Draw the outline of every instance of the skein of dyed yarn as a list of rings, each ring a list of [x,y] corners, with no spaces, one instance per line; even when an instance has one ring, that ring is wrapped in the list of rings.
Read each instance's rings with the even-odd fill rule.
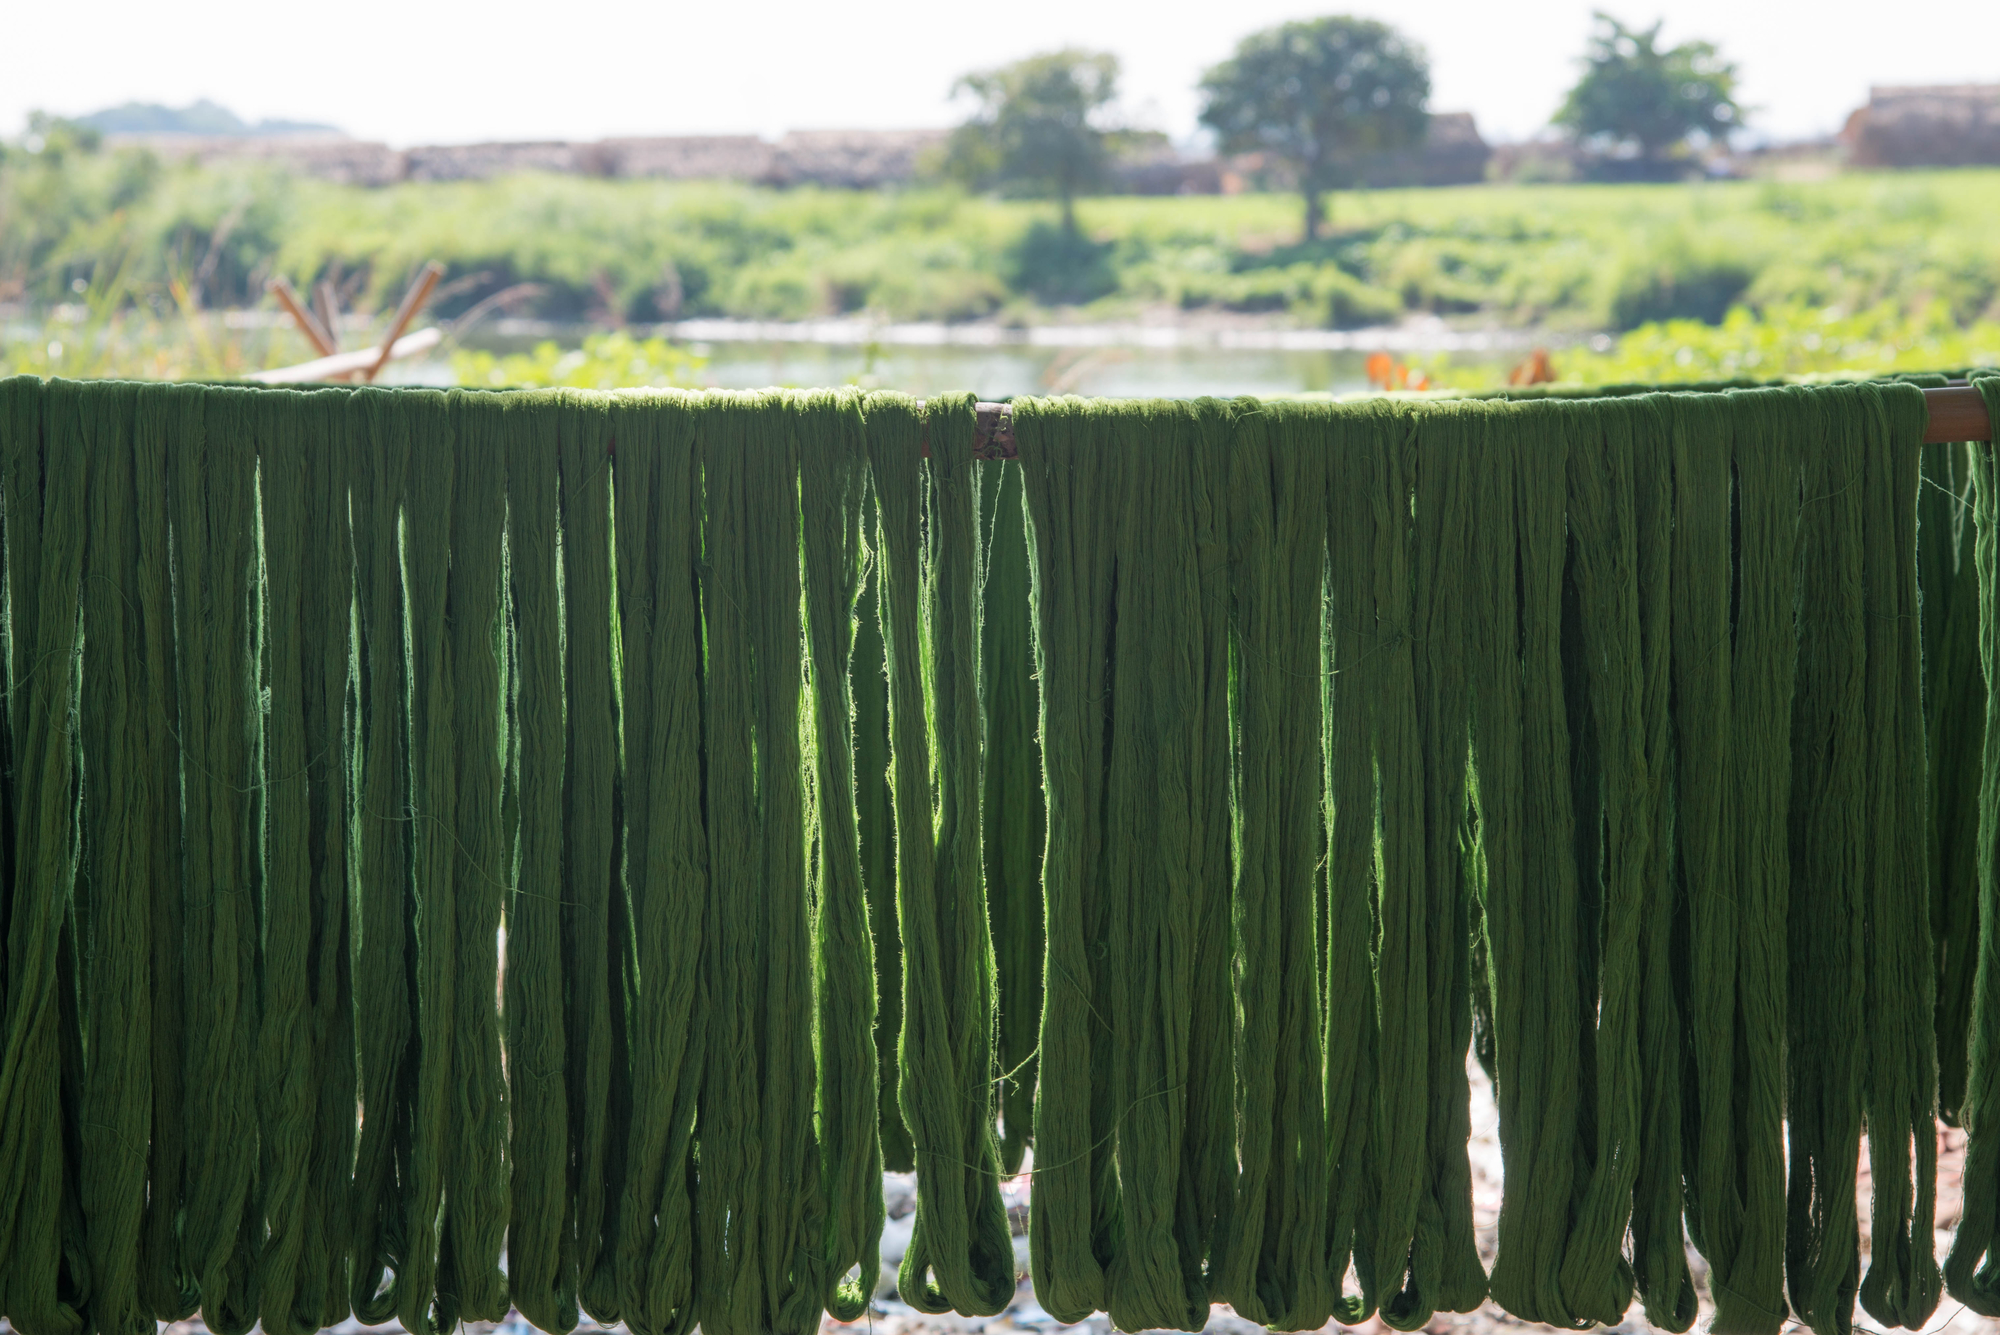
[[[1934,1253],[1937,1081],[1933,938],[1922,868],[1929,830],[1917,569],[1920,450],[1928,410],[1918,387],[1901,384],[1853,387],[1864,444],[1864,573],[1867,620],[1868,808],[1871,813],[1865,937],[1868,959],[1867,1060],[1864,1099],[1872,1178],[1871,1263],[1859,1292],[1864,1309],[1883,1324],[1921,1329],[1935,1310],[1943,1286]]]
[[[699,643],[683,629],[699,622],[697,582],[701,545],[699,414],[692,405],[665,397],[627,400],[614,407],[617,569],[622,658],[627,867],[637,973],[631,1034],[633,1106],[617,1243],[624,1319],[640,1335],[685,1335],[697,1321],[694,1287],[695,1102],[705,1055],[705,1005],[699,972],[708,889],[706,833],[700,815],[702,671]]]
[[[182,804],[162,796],[155,828],[157,874],[151,886],[152,1063],[151,1136],[146,1207],[137,1261],[140,1292],[155,1321],[185,1320],[199,1305],[197,1281],[184,1260],[181,1226],[187,1156],[183,1061],[186,1011],[184,911],[181,868],[172,852],[182,846]],[[145,611],[146,712],[166,730],[167,738],[156,757],[150,783],[165,796],[181,786],[181,730],[169,533],[168,462],[178,440],[200,437],[202,387],[190,385],[144,385],[136,401],[133,438],[135,498],[148,485],[161,497],[157,504],[139,504],[141,551],[147,553],[133,597]],[[339,1164],[337,1217],[346,1221],[349,1159]],[[346,1314],[345,1235],[338,1249],[341,1280],[337,1299],[340,1315]],[[354,1122],[350,1057],[345,1123],[351,1137]]]
[[[1985,723],[1978,837],[1979,944],[1969,1033],[1967,1086],[1959,1120],[1967,1132],[1962,1215],[1942,1272],[1950,1296],[1983,1316],[2000,1316],[2000,1250],[1993,1245],[2000,1218],[2000,613],[2000,559],[2000,471],[1995,471],[1995,442],[1979,442],[1970,446],[1972,515],[1975,528],[1974,561],[1979,591],[1979,653],[1985,681]],[[1974,378],[1991,421],[2000,421],[2000,375]]]
[[[915,1152],[920,1189],[911,1239],[899,1272],[899,1295],[919,1311],[995,1315],[1013,1299],[1015,1259],[998,1185],[999,1155],[992,1108],[994,963],[981,862],[977,482],[971,448],[976,419],[971,395],[933,397],[922,414],[905,397],[875,394],[867,400],[868,448],[880,509],[885,644],[888,669],[897,855],[897,895],[904,987],[899,1094]]]
[[[198,1278],[204,1322],[222,1335],[243,1335],[259,1318],[254,1272],[264,1236],[255,1210],[259,1159],[257,1096],[259,899],[264,887],[260,831],[262,779],[259,663],[263,628],[251,614],[258,569],[256,518],[255,390],[209,388],[202,395],[202,434],[170,441],[168,467],[172,496],[183,745],[186,1049],[183,1091],[187,1101],[184,1245],[189,1266]]]
[[[1026,523],[1018,464],[991,460],[977,469],[982,540],[980,669],[985,741],[982,816],[984,865],[997,975],[996,1056],[1001,1076],[1002,1170],[1009,1175],[1018,1173],[1031,1140],[1044,950],[1041,874],[1046,829],[1033,672]]]
[[[531,1324],[559,1335],[577,1325],[577,1277],[573,1239],[569,1115],[565,1086],[566,1048],[562,870],[565,748],[561,603],[558,588],[558,431],[561,401],[555,394],[507,395],[504,437],[507,509],[508,626],[511,634],[509,787],[518,823],[517,873],[506,904],[505,999],[510,1096],[508,1275],[510,1298]]]
[[[623,857],[618,805],[617,690],[613,665],[610,399],[565,393],[559,415],[564,686],[566,741],[563,780],[562,881],[566,1046],[578,1298],[596,1321],[613,1325],[620,1317],[615,1263],[617,1202],[630,1111],[629,1058],[624,1001],[630,929],[620,873]]]
[[[1327,469],[1346,441],[1324,441],[1317,413],[1243,401],[1234,406],[1228,482],[1228,574],[1237,699],[1231,798],[1237,854],[1230,908],[1238,944],[1234,1003],[1241,1017],[1236,1047],[1244,1057],[1233,1074],[1240,1170],[1213,1271],[1216,1294],[1250,1319],[1288,1329],[1317,1327],[1333,1309],[1356,1229],[1371,1113],[1373,995],[1367,977],[1368,937],[1347,914],[1356,906],[1366,915],[1370,877],[1342,862],[1337,841],[1327,870],[1326,1032],[1321,1024],[1315,869],[1322,854],[1322,782],[1338,783],[1321,763],[1322,680],[1344,691],[1351,679],[1321,673],[1321,584],[1327,538]],[[1373,1307],[1372,1272],[1364,1271],[1364,1298],[1342,1311],[1357,1322]],[[1329,1204],[1336,1213],[1332,1264],[1321,1255]],[[1326,743],[1328,757],[1347,744],[1336,723]],[[1318,1076],[1323,1038],[1329,1043],[1325,1088]],[[1337,649],[1353,652],[1360,641],[1328,637]],[[1339,718],[1345,698],[1328,702],[1328,717]]]
[[[810,718],[812,932],[821,1178],[826,1195],[822,1305],[835,1320],[856,1321],[866,1314],[880,1274],[879,1244],[885,1215],[876,1103],[879,1076],[874,1049],[874,961],[867,891],[863,881],[854,766],[854,723],[849,687],[856,607],[866,568],[862,534],[869,470],[860,399],[854,393],[819,392],[795,396],[791,402],[800,444],[801,545],[804,571]]]
[[[444,736],[431,764],[450,767],[454,802],[451,818],[432,821],[433,863],[451,883],[451,970],[439,1004],[451,1006],[451,1081],[442,1143],[444,1211],[439,1233],[438,1312],[466,1321],[499,1321],[508,1313],[506,1281],[499,1268],[507,1226],[507,1107],[496,999],[497,947],[511,857],[511,831],[504,822],[501,724],[506,650],[501,618],[505,500],[505,396],[458,391],[449,396],[451,471],[450,567],[445,590],[445,692],[450,718],[431,721]],[[434,809],[447,796],[441,785],[431,792]],[[446,931],[441,905],[434,905],[438,932]]]
[[[259,1192],[265,1232],[254,1287],[260,1320],[271,1335],[307,1335],[320,1327],[318,1303],[302,1314],[298,1300],[305,1253],[310,1172],[321,1069],[311,1036],[310,964],[313,921],[312,830],[313,774],[307,751],[306,697],[321,667],[304,659],[305,622],[312,610],[306,585],[310,435],[320,419],[305,395],[260,395],[255,402],[259,497],[263,527],[263,587],[258,593],[267,627],[265,676],[268,695],[263,757],[266,852],[260,971],[262,1016],[255,1059],[261,1151]]]
[[[90,1263],[90,1308],[98,1329],[120,1335],[154,1329],[137,1281],[138,1241],[145,1209],[152,1108],[152,901],[165,858],[158,827],[157,760],[161,720],[144,712],[148,692],[144,605],[132,598],[143,565],[164,560],[165,550],[144,550],[142,536],[164,537],[164,474],[138,467],[134,445],[137,385],[83,399],[78,443],[85,454],[87,538],[82,577],[83,633],[87,645],[77,703],[84,793],[86,903],[77,904],[84,970],[80,978],[88,1055],[81,1122],[80,1190]]]
[[[1104,840],[1105,704],[1108,697],[1110,610],[1117,526],[1129,479],[1095,444],[1096,407],[1080,399],[1027,400],[1014,406],[1014,430],[1030,527],[1031,584],[1048,831],[1043,874],[1047,944],[1034,1131],[1036,1161],[1030,1207],[1030,1252],[1037,1299],[1060,1322],[1075,1322],[1102,1308],[1119,1210],[1114,1145],[1116,1118],[1110,1091],[1109,989],[1100,948],[1107,914],[1097,870]]]
[[[708,656],[707,742],[710,893],[703,935],[703,977],[711,1003],[698,1126],[702,1173],[696,1196],[697,1302],[702,1328],[716,1335],[814,1331],[824,1298],[826,1203],[812,1113],[816,1081],[812,1044],[811,935],[803,829],[805,810],[800,742],[801,664],[797,440],[782,396],[746,394],[710,401],[703,432],[707,510],[703,604]]]

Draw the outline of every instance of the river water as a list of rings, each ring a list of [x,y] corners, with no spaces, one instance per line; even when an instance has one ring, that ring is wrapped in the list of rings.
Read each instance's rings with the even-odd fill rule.
[[[717,388],[857,386],[903,390],[918,395],[968,389],[987,399],[1067,393],[1109,397],[1182,397],[1356,392],[1367,388],[1366,358],[1378,350],[1420,364],[1493,363],[1519,356],[1530,335],[1450,330],[1440,322],[1373,330],[1207,330],[1138,326],[1045,326],[1017,330],[998,326],[884,325],[852,320],[783,324],[704,320],[633,330],[634,336],[664,335],[706,359],[698,380]],[[586,332],[524,321],[505,321],[477,333],[467,342],[504,351],[522,350],[546,338],[574,347]]]

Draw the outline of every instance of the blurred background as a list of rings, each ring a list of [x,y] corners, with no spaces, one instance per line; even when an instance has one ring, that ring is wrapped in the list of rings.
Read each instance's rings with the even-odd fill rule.
[[[1806,24],[1761,4],[1438,3],[1320,8],[1251,0],[1194,14],[1138,3],[1024,2],[949,13],[917,4],[483,7],[478,15],[354,0],[333,13],[206,0],[167,7],[109,0],[13,15],[0,65],[0,371],[74,376],[237,377],[341,357],[315,372],[421,384],[839,385],[1007,394],[1267,394],[1750,377],[2000,364],[2000,5],[1817,6]]]

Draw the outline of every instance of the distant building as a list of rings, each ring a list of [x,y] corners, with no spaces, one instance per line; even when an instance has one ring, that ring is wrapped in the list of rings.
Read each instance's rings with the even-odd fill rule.
[[[793,131],[772,142],[753,136],[628,137],[587,142],[529,141],[417,146],[402,150],[334,135],[292,134],[281,136],[196,135],[183,133],[113,133],[106,136],[112,146],[143,147],[169,160],[273,162],[303,174],[346,184],[381,186],[403,181],[481,180],[519,172],[677,180],[720,179],[775,185],[817,184],[832,187],[865,188],[913,180],[922,160],[948,133],[942,130],[850,131]]]
[[[1352,163],[1348,172],[1354,188],[1392,188],[1448,186],[1478,183],[1486,180],[1493,151],[1479,133],[1471,113],[1458,112],[1432,114],[1424,142],[1408,149],[1366,156]],[[1231,156],[1220,163],[1218,190],[1226,195],[1261,189],[1289,190],[1295,187],[1294,174],[1286,164],[1264,153]]]
[[[1950,85],[1923,87],[1872,87],[1869,102],[1851,115],[1840,136],[1850,166],[1867,168],[1937,166],[2000,165],[2000,85]]]
[[[901,131],[796,131],[785,134],[774,146],[774,160],[767,179],[776,184],[809,183],[832,187],[865,188],[910,181],[918,175],[926,157],[942,146],[949,132],[941,130],[909,130]]]
[[[1374,155],[1358,165],[1356,173],[1359,183],[1369,187],[1449,186],[1484,182],[1492,150],[1480,134],[1470,112],[1432,114],[1424,142],[1417,147],[1392,153]]]
[[[406,181],[484,180],[524,171],[628,179],[729,180],[779,186],[812,185],[839,188],[871,188],[913,181],[949,136],[946,130],[792,131],[773,141],[747,135],[630,137],[585,142],[527,141],[417,146],[400,150],[335,134],[252,135],[167,133],[110,133],[109,145],[146,148],[169,160],[268,162],[336,183],[379,187]],[[1183,157],[1162,135],[1133,135],[1112,167],[1113,189],[1130,194],[1215,194],[1258,188],[1289,188],[1283,166],[1255,154],[1224,159]],[[1467,112],[1433,115],[1426,142],[1407,151],[1373,156],[1355,165],[1355,184],[1366,187],[1439,186],[1482,181],[1491,152]]]

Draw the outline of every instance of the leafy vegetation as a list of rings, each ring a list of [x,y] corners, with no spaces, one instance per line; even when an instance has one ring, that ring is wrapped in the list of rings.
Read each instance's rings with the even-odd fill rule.
[[[947,174],[974,189],[1000,188],[1013,193],[1058,199],[1063,234],[1072,240],[1077,236],[1074,202],[1079,194],[1101,187],[1111,162],[1109,135],[1099,121],[1116,94],[1119,65],[1115,55],[1068,49],[1032,56],[995,69],[969,74],[959,80],[954,91],[976,97],[979,109],[951,135],[944,163]]]
[[[1660,383],[1748,378],[1765,379],[1846,374],[1873,375],[2000,366],[2000,321],[1984,320],[1962,328],[1939,303],[1914,312],[1887,304],[1853,312],[1788,303],[1759,313],[1737,306],[1717,326],[1687,319],[1648,324],[1621,337],[1608,349],[1557,359],[1561,378],[1585,384]]]
[[[1431,312],[1458,324],[1614,331],[1672,319],[1718,320],[1732,307],[1940,310],[1957,328],[2000,316],[2000,170],[1851,175],[1817,183],[1723,182],[1658,185],[1555,185],[1357,192],[1342,196],[1332,230],[1301,242],[1295,199],[1282,195],[1086,198],[1077,201],[1078,238],[1063,243],[1054,206],[1044,201],[978,198],[949,185],[879,193],[537,176],[363,190],[290,177],[270,168],[168,166],[143,153],[96,150],[52,126],[39,153],[12,146],[0,155],[0,303],[34,324],[85,289],[112,293],[129,326],[194,310],[262,306],[264,279],[282,272],[300,287],[331,278],[351,311],[391,308],[415,268],[434,256],[449,266],[437,308],[447,318],[514,284],[535,283],[540,295],[519,312],[606,326],[694,316],[793,319],[854,312],[884,319],[1263,319],[1309,326],[1355,327]]]
[[[706,360],[660,338],[636,339],[626,332],[587,336],[581,347],[565,351],[554,341],[539,342],[530,353],[500,355],[484,350],[459,351],[452,358],[453,371],[460,386],[480,387],[617,389],[700,385],[699,373]]]
[[[1320,236],[1324,193],[1348,183],[1356,164],[1367,156],[1409,147],[1424,138],[1430,85],[1428,61],[1422,47],[1385,24],[1346,16],[1280,24],[1243,39],[1233,56],[1206,72],[1201,82],[1203,123],[1213,130],[1226,153],[1267,153],[1286,166],[1304,200],[1304,237],[1310,241]]]
[[[1658,43],[1661,22],[1645,30],[1629,29],[1610,15],[1598,13],[1580,81],[1572,88],[1553,120],[1603,157],[1599,168],[1616,172],[1622,165],[1627,179],[1671,179],[1685,169],[1685,153],[1691,139],[1703,144],[1724,142],[1743,124],[1743,109],[1735,98],[1737,71],[1710,42],[1688,41],[1662,51]]]

